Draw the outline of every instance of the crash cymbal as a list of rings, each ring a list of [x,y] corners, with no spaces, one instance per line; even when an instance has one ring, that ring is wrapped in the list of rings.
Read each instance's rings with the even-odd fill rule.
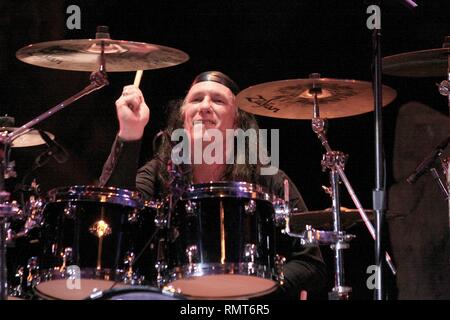
[[[188,55],[180,50],[158,45],[139,42],[135,42],[120,40],[114,40],[106,39],[87,39],[54,41],[32,44],[22,48],[17,51],[16,56],[19,60],[30,64],[48,68],[76,71],[86,71],[90,72],[97,71],[99,67],[99,58],[101,51],[101,43],[104,42],[105,46],[105,63],[107,72],[121,72],[163,68],[172,66],[183,63],[189,59]]]
[[[319,79],[298,79],[284,80],[264,83],[249,87],[240,92],[237,97],[238,106],[245,111],[258,115],[278,118],[293,119],[313,119],[313,96],[308,92],[312,85],[313,81],[322,88],[322,93],[318,95],[319,100],[320,116],[323,118],[338,118],[351,116],[373,111],[374,107],[372,88],[372,83],[368,82],[353,80],[342,80],[336,79],[323,78]],[[383,106],[389,104],[396,96],[396,91],[389,87],[383,85]]]
[[[382,59],[383,73],[390,75],[408,77],[442,77],[446,75],[448,71],[448,57],[450,54],[450,48],[437,48],[439,49],[434,49],[411,52],[394,55],[385,57]]]
[[[46,143],[41,136],[38,130],[33,129],[28,132],[19,136],[12,142],[11,147],[14,148],[30,147],[42,145]],[[19,128],[9,127],[1,127],[0,129],[0,133],[3,134],[7,134]],[[48,132],[44,132],[53,140],[55,139],[54,135]]]
[[[310,225],[316,229],[329,230],[333,230],[333,220],[331,207],[327,209],[315,211],[294,212],[291,216],[290,221],[290,227],[292,231],[296,232],[300,232],[306,230],[306,225]],[[357,209],[349,209],[341,206],[341,228],[346,229],[359,222],[363,222]],[[373,220],[373,210],[364,210],[369,219]]]

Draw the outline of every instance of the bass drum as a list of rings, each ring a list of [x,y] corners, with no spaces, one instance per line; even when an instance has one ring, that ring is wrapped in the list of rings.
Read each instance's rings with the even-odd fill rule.
[[[153,287],[143,286],[133,286],[125,288],[114,288],[110,290],[93,294],[91,296],[88,300],[186,300],[183,296],[172,292],[158,289]]]

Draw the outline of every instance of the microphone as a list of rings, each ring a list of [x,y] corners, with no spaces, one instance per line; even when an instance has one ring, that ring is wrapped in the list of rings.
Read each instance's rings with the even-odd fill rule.
[[[46,152],[46,154],[53,157],[57,162],[61,164],[66,162],[68,160],[69,156],[68,152],[60,145],[55,141],[48,136],[44,131],[40,130],[39,131],[39,132],[41,136],[48,146],[49,148]]]
[[[409,184],[413,184],[424,174],[428,171],[435,162],[437,158],[441,155],[443,151],[447,146],[450,141],[450,136],[449,136],[443,140],[415,169],[406,180]]]

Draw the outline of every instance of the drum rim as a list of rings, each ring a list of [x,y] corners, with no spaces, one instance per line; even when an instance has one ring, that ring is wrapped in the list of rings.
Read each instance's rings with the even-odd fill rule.
[[[113,289],[114,286],[121,285],[131,285],[126,283],[124,278],[128,271],[121,269],[116,269],[106,268],[98,269],[90,267],[86,267],[84,268],[80,268],[80,280],[90,280],[107,281],[113,283],[112,287],[108,291]],[[35,285],[33,289],[36,295],[42,298],[49,300],[61,300],[61,298],[47,294],[42,290],[40,285],[46,283],[57,280],[66,280],[70,278],[70,274],[67,273],[67,267],[64,271],[54,268],[44,268],[39,271],[38,275],[40,279],[38,284]],[[122,288],[114,288],[116,289],[120,289]]]
[[[221,264],[212,263],[204,264],[204,269],[197,273],[190,274],[190,275],[179,272],[168,280],[167,288],[168,287],[189,299],[243,299],[260,297],[275,292],[281,284],[280,278],[277,280],[273,273],[269,271],[265,272],[264,276],[254,274],[254,275],[247,274],[239,272],[235,273],[236,268],[233,270],[226,270],[230,272],[219,272],[224,270],[219,270]],[[245,295],[230,295],[211,297],[213,296],[194,295],[190,294],[179,287],[176,284],[178,280],[190,280],[200,279],[204,276],[221,276],[226,275],[256,278],[272,282],[272,286],[264,290]],[[211,269],[211,267],[216,268],[216,270]],[[232,263],[227,264],[232,266]],[[261,265],[260,265],[260,267],[266,267]]]
[[[47,202],[50,203],[79,202],[92,202],[103,203],[118,204],[126,207],[139,208],[143,207],[143,200],[142,195],[138,192],[122,188],[110,187],[102,187],[90,185],[75,185],[71,186],[60,187],[52,189],[47,193]]]
[[[213,182],[197,184],[191,184],[183,194],[180,200],[193,200],[211,198],[239,198],[253,200],[260,200],[272,203],[278,199],[275,195],[271,194],[261,185],[247,182],[237,181],[221,181],[217,182]]]

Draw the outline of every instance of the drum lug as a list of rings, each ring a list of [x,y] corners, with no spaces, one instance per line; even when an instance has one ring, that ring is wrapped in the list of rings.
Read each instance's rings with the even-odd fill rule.
[[[197,215],[198,211],[198,204],[194,201],[189,201],[191,200],[187,201],[185,205],[185,209],[186,213],[190,216],[194,216]]]
[[[259,258],[258,249],[256,245],[252,243],[246,243],[244,249],[244,261],[248,263],[255,263],[258,258]]]
[[[157,228],[162,229],[166,228],[168,224],[167,216],[160,210],[158,210],[156,214],[154,219],[154,223]]]
[[[165,254],[166,250],[165,238],[160,238],[158,242],[157,249],[157,257],[156,262],[154,266],[157,272],[156,283],[159,288],[161,288],[165,286],[167,282],[167,276],[166,278],[167,273],[168,265],[166,262]]]
[[[73,203],[69,201],[64,209],[64,213],[66,217],[70,219],[74,219],[76,214],[76,210],[77,208],[76,204],[71,204]]]
[[[155,264],[155,268],[157,272],[156,283],[159,288],[161,288],[165,286],[167,281],[165,275],[168,268],[168,267],[167,263],[163,260],[158,260]]]
[[[17,297],[22,297],[24,293],[23,291],[24,277],[24,268],[23,266],[19,266],[17,269],[14,277],[17,279],[15,282],[17,285],[11,288],[11,295]]]
[[[133,265],[135,260],[135,256],[134,252],[127,252],[125,255],[124,261],[124,265],[128,268],[127,273],[132,273],[133,271]]]
[[[250,215],[254,214],[256,212],[256,208],[257,208],[255,200],[249,200],[249,202],[244,206],[245,208],[245,212]]]
[[[131,213],[129,213],[128,218],[128,222],[132,223],[136,223],[138,221],[139,215],[139,210],[137,209],[133,209]]]
[[[123,279],[124,284],[135,285],[141,285],[143,281],[143,277],[139,277],[133,270],[133,266],[135,261],[135,256],[134,252],[127,252],[125,255],[124,261],[125,271]]]
[[[277,279],[275,279],[281,283],[279,284],[283,284],[284,280],[284,266],[286,262],[286,258],[284,256],[276,254],[275,259],[275,274]]]
[[[290,214],[289,203],[285,201],[281,200],[278,200],[273,203],[274,211],[274,221],[276,226],[282,228],[286,227],[286,225],[287,221],[290,216]]]
[[[188,259],[187,270],[188,268],[188,273],[194,273],[196,270],[196,264],[198,261],[198,249],[196,245],[191,245],[185,250],[187,261]]]
[[[58,269],[62,272],[65,272],[66,268],[72,263],[73,257],[73,250],[71,247],[67,247],[63,250],[65,251],[61,253],[62,260],[62,264],[60,268]]]
[[[28,272],[27,283],[27,287],[34,287],[40,283],[39,268],[38,258],[36,257],[31,257],[28,261],[27,266]]]

